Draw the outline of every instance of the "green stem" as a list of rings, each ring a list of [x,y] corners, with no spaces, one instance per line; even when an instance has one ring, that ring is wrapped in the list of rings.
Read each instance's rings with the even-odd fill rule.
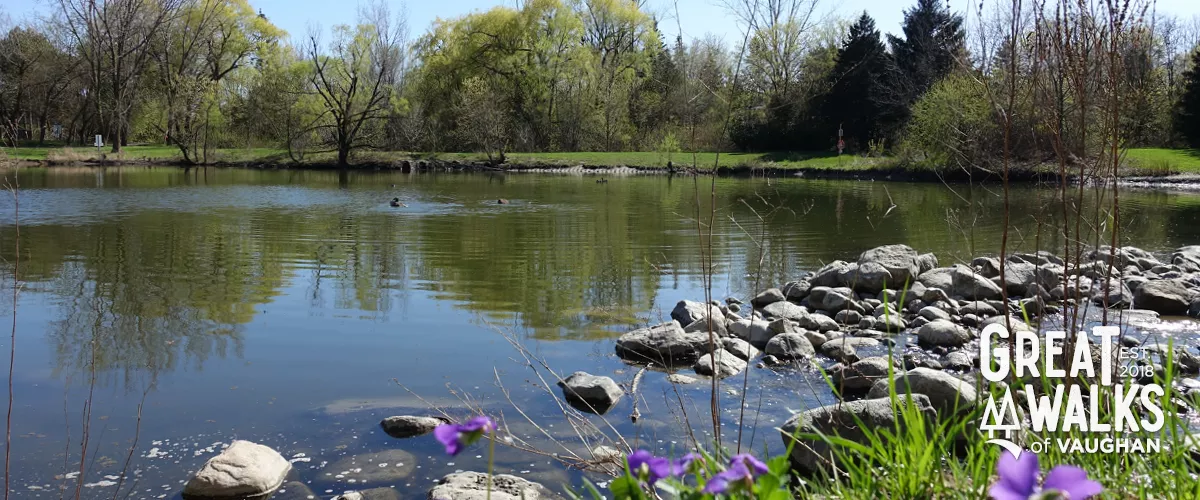
[[[489,451],[488,460],[487,483],[486,500],[490,500],[490,496],[492,488],[492,483],[494,460],[495,432],[495,431],[489,433]]]

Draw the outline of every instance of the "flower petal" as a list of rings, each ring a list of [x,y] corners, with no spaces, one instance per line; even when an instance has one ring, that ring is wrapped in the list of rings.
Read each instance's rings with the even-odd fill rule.
[[[445,448],[447,454],[453,456],[460,452],[462,447],[459,441],[460,433],[459,426],[455,424],[445,424],[437,426],[434,430],[434,436]]]
[[[997,464],[998,482],[994,485],[993,490],[1000,486],[1004,491],[1027,498],[1035,493],[1039,467],[1037,455],[1027,450],[1022,452],[1020,458],[1015,458],[1009,453],[1002,451]]]
[[[738,454],[731,458],[731,463],[738,462],[746,466],[747,469],[755,475],[764,474],[768,472],[769,470],[765,463],[749,454]]]
[[[997,483],[993,484],[989,491],[989,496],[994,500],[1027,500],[1031,497],[1023,492],[1013,491],[1007,484],[999,480]]]
[[[1076,466],[1060,465],[1053,468],[1047,475],[1043,485],[1043,491],[1053,489],[1066,494],[1066,497],[1072,500],[1082,500],[1101,493],[1104,489],[1101,484],[1088,478],[1085,470]]]

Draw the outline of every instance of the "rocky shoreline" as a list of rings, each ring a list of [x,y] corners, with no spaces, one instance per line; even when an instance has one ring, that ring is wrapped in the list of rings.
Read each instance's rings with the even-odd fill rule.
[[[702,376],[730,377],[743,372],[751,362],[762,368],[815,364],[826,372],[843,402],[798,413],[782,427],[785,446],[795,432],[837,434],[850,439],[863,439],[853,422],[857,420],[895,425],[889,391],[904,381],[897,393],[913,392],[911,402],[919,411],[942,416],[974,407],[978,400],[978,340],[981,329],[996,322],[1012,329],[1032,329],[1022,320],[1045,321],[1062,329],[1064,305],[1072,304],[1097,309],[1108,305],[1111,320],[1135,321],[1166,316],[1200,318],[1200,245],[1178,248],[1164,259],[1135,247],[1100,248],[1086,254],[1082,262],[1068,264],[1050,252],[1012,254],[1006,258],[1003,281],[997,257],[978,257],[969,264],[941,267],[933,254],[921,254],[906,245],[888,245],[864,251],[856,262],[834,261],[811,274],[760,293],[747,306],[735,297],[707,304],[683,299],[672,309],[670,322],[630,331],[616,340],[615,353],[627,362],[653,365],[671,372],[689,369]],[[1190,375],[1200,372],[1200,356],[1181,341],[1172,352],[1154,336],[1122,335],[1123,345],[1140,346],[1159,354],[1158,360],[1139,360],[1154,367],[1141,373],[1162,374],[1165,356],[1171,356],[1179,372]],[[803,469],[814,470],[831,458],[821,442],[809,441],[793,448],[793,463]],[[1181,387],[1183,393],[1195,390],[1196,383]]]

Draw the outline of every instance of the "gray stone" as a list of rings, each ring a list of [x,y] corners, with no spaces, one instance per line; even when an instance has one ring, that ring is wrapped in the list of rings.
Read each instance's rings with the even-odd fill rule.
[[[1143,284],[1134,294],[1133,305],[1137,308],[1153,310],[1161,314],[1182,316],[1187,314],[1192,300],[1198,295],[1188,288],[1183,280],[1165,280],[1149,281]]]
[[[696,383],[701,380],[684,374],[675,373],[667,376],[667,380],[672,383],[677,384],[684,385]]]
[[[759,354],[759,350],[748,342],[744,340],[736,338],[723,338],[722,342],[725,349],[742,359],[747,361],[755,357]]]
[[[891,432],[904,432],[906,422],[897,420],[890,398],[880,398],[838,403],[813,409],[794,415],[781,428],[781,434],[785,448],[797,441],[791,448],[791,457],[794,464],[807,471],[827,470],[826,464],[838,465],[837,454],[833,453],[828,443],[824,440],[796,437],[802,434],[834,435],[861,444],[868,444],[868,439],[860,424],[873,430],[886,429]],[[911,398],[905,397],[898,398],[899,407],[912,404],[931,421],[937,416],[927,396],[916,395]]]
[[[799,333],[786,333],[775,336],[766,344],[765,352],[778,358],[787,360],[805,358],[812,358],[815,354],[815,349],[805,336]]]
[[[616,353],[624,359],[642,362],[649,362],[668,368],[681,364],[694,362],[701,355],[708,352],[710,347],[708,333],[685,332],[676,320],[667,323],[634,330],[620,336],[616,343]]]
[[[980,317],[989,317],[999,314],[998,310],[989,303],[982,301],[969,301],[960,305],[959,310],[960,314],[973,314]]]
[[[887,357],[877,356],[865,358],[848,365],[837,365],[841,367],[830,374],[833,385],[845,392],[851,393],[869,390],[876,381],[888,378],[889,368],[893,373],[902,372],[898,368],[891,364]]]
[[[1195,318],[1200,319],[1200,297],[1196,297],[1198,298],[1193,299],[1189,307],[1188,312],[1188,316]]]
[[[269,447],[244,440],[235,440],[219,454],[208,460],[195,475],[185,485],[182,494],[189,498],[239,498],[265,495],[278,489],[291,469],[291,464],[281,455]]]
[[[761,308],[774,303],[787,300],[784,294],[779,288],[771,288],[762,292],[751,300],[752,305],[757,308]]]
[[[820,347],[821,353],[826,356],[843,363],[849,364],[858,361],[859,357],[853,344],[842,342],[825,342]]]
[[[915,368],[893,378],[896,394],[921,394],[927,396],[930,402],[940,415],[949,415],[971,410],[978,402],[978,395],[973,385],[944,372],[925,368]],[[880,380],[873,385],[868,393],[868,398],[887,398],[889,393],[889,380]]]
[[[394,438],[406,438],[420,436],[431,432],[438,426],[447,422],[444,419],[436,417],[412,416],[391,416],[382,420],[380,424],[385,433]]]
[[[839,325],[834,319],[822,314],[813,313],[805,316],[798,321],[799,326],[806,329],[822,332],[831,331],[835,331],[839,329]]]
[[[857,324],[862,318],[861,314],[852,310],[841,310],[834,316],[834,320],[838,323],[844,325],[850,325]]]
[[[428,493],[427,500],[499,500],[529,500],[552,499],[558,500],[562,498],[540,484],[507,474],[496,474],[491,477],[490,492],[489,497],[489,481],[487,473],[473,472],[457,472],[444,476]]]
[[[710,315],[710,310],[712,315],[719,317],[723,316],[718,307],[708,304],[687,300],[680,300],[671,313],[671,317],[681,325],[690,325],[699,319]]]
[[[702,333],[707,335],[710,331],[719,337],[724,337],[730,335],[727,330],[726,321],[721,317],[718,316],[711,319],[707,318],[700,318],[685,327],[684,331],[688,333]]]
[[[800,280],[786,283],[781,289],[788,300],[800,301],[807,297],[812,286],[811,282],[808,280]]]
[[[845,286],[844,278],[849,268],[849,264],[840,260],[836,260],[819,269],[812,277],[811,281],[812,287],[836,287]]]
[[[625,393],[618,384],[609,377],[592,375],[582,371],[577,371],[557,383],[567,400],[575,399],[586,404],[589,410],[593,409],[602,414],[615,405]]]
[[[1009,314],[1007,325],[1005,320],[1006,316],[1002,315],[997,315],[980,321],[979,328],[982,329],[992,324],[996,324],[1004,326],[1012,332],[1023,331],[1034,331],[1023,319]]]
[[[803,333],[813,346],[818,348],[822,345],[828,340],[826,335],[822,333],[818,332],[814,332],[809,330],[804,330]]]
[[[947,312],[939,308],[931,306],[927,306],[919,310],[919,316],[929,321],[944,320],[949,320],[951,315]]]
[[[932,304],[940,302],[950,303],[951,299],[947,293],[942,288],[927,288],[922,297],[923,301],[929,304]]]
[[[337,475],[343,475],[345,479],[353,479],[357,482],[379,482],[383,483],[403,479],[409,477],[415,469],[417,460],[415,456],[404,450],[393,449],[374,453],[363,454],[344,458],[326,466],[322,471]],[[380,464],[387,464],[381,468]]]
[[[778,301],[763,307],[763,312],[770,317],[787,319],[792,320],[798,320],[808,314],[807,309],[787,301]]]
[[[853,289],[875,293],[894,283],[893,275],[881,264],[874,262],[860,262],[852,275],[849,279],[850,285]]]
[[[918,256],[917,261],[919,270],[918,275],[938,267],[938,258],[932,253],[926,253]]]
[[[746,369],[747,362],[731,352],[722,348],[713,353],[702,355],[693,368],[699,375],[709,376],[719,378],[725,378],[737,374]]]
[[[973,366],[973,357],[963,351],[955,351],[947,354],[944,358],[944,363],[941,364],[947,369],[966,371],[970,370]]]
[[[992,278],[999,276],[1000,272],[1000,262],[998,258],[992,257],[984,257],[982,256],[974,258],[971,262],[971,267],[978,271],[983,277]]]
[[[730,323],[729,328],[733,336],[749,341],[753,345],[763,345],[777,333],[771,326],[772,324],[787,325],[786,320],[777,320],[773,322],[769,322],[764,320],[756,320],[744,319]]]
[[[960,346],[965,344],[971,340],[971,335],[966,329],[947,320],[937,320],[929,322],[918,330],[918,340],[922,345],[943,346]]]
[[[952,268],[946,267],[938,267],[922,273],[918,276],[918,281],[928,289],[932,289],[951,290],[953,286]],[[932,302],[927,294],[923,299],[927,302]]]
[[[961,265],[956,265],[951,268],[950,274],[952,286],[950,290],[951,294],[964,297],[969,299],[980,300],[1000,299],[1002,295],[1000,287],[988,278],[976,272],[972,268]]]
[[[909,246],[900,244],[882,246],[867,250],[860,255],[858,261],[860,267],[867,264],[877,264],[888,272],[891,278],[890,285],[900,287],[915,279],[922,272],[918,253]]]

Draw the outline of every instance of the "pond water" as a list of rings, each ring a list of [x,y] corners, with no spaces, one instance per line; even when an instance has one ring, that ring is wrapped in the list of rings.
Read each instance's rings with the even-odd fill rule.
[[[541,361],[562,376],[577,370],[611,376],[628,388],[637,370],[614,357],[613,339],[634,327],[664,321],[678,299],[703,300],[706,264],[711,264],[712,298],[748,297],[837,258],[851,260],[870,246],[901,242],[938,255],[943,265],[998,251],[1003,222],[998,191],[970,186],[791,179],[701,179],[659,176],[613,178],[600,185],[593,176],[359,173],[214,169],[56,167],[5,172],[19,183],[19,256],[13,196],[0,194],[0,256],[4,257],[2,329],[12,322],[12,270],[19,263],[22,286],[16,309],[12,486],[19,499],[71,497],[80,483],[83,498],[113,498],[122,469],[130,471],[119,496],[174,499],[190,474],[233,438],[261,442],[296,460],[292,478],[322,498],[351,489],[389,487],[405,498],[423,498],[432,481],[453,470],[486,470],[486,448],[478,444],[456,457],[446,457],[430,436],[396,441],[379,430],[379,419],[394,414],[431,414],[430,404],[462,417],[471,405],[503,418],[511,433],[546,453],[587,455],[601,433],[664,452],[685,446],[688,421],[703,440],[710,421],[708,383],[673,387],[662,373],[647,372],[639,387],[638,423],[629,423],[634,399],[626,397],[609,414],[584,418],[596,429],[579,432],[539,384],[553,381]],[[813,374],[750,367],[749,376],[724,380],[720,391],[724,442],[737,443],[743,382],[747,384],[742,449],[781,448],[774,429],[792,412],[833,400]],[[1122,194],[1123,241],[1154,252],[1200,242],[1200,195],[1129,190]],[[1052,188],[1014,187],[1010,245],[1024,250],[1061,248]],[[558,487],[581,479],[551,457],[499,445],[496,468]],[[390,207],[393,196],[408,206]],[[82,454],[85,478],[78,482]]]

